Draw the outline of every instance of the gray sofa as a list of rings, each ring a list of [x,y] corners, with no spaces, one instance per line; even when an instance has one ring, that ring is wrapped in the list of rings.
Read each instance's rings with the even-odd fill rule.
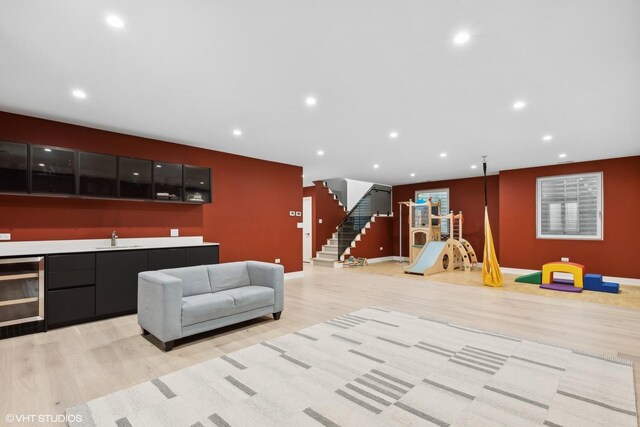
[[[171,350],[176,339],[196,334],[273,313],[274,319],[278,320],[283,309],[284,299],[284,270],[281,265],[252,261],[248,261],[141,272],[138,277],[138,321],[145,335],[150,333],[160,340],[165,351]]]

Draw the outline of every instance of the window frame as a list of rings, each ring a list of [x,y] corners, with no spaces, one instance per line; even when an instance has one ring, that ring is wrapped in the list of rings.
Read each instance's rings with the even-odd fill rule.
[[[595,172],[547,176],[536,177],[536,239],[543,240],[586,240],[599,241],[604,240],[604,180],[603,171]],[[596,196],[597,210],[596,235],[557,234],[542,234],[541,199],[542,195],[541,188],[543,182],[561,179],[577,179],[585,177],[593,177],[596,176],[597,194]]]
[[[428,189],[416,190],[414,193],[414,200],[417,204],[418,200],[418,194],[425,192],[431,193],[446,192],[447,194],[447,199],[448,207],[447,205],[448,210],[445,212],[440,211],[440,216],[444,216],[449,214],[451,210],[450,187],[442,187],[440,188]],[[448,225],[446,222],[440,221],[440,229],[441,233],[446,234],[450,233]],[[443,224],[445,224],[446,229],[446,233],[442,232]]]

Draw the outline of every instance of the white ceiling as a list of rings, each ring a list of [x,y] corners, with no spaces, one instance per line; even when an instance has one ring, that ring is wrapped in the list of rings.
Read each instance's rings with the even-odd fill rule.
[[[25,114],[304,166],[305,184],[319,178],[340,177],[394,184],[479,175],[482,169],[470,170],[486,153],[491,171],[557,163],[640,154],[640,0],[379,0],[167,1],[0,0],[0,109]],[[125,20],[125,27],[117,31],[104,23],[107,13],[117,13]],[[473,34],[470,43],[456,47],[451,40],[460,29]],[[79,87],[89,95],[84,101],[73,98],[69,93]],[[319,100],[314,108],[307,107],[303,101],[311,94]],[[528,106],[517,112],[511,105],[522,98]],[[234,127],[244,130],[240,138],[231,135]],[[545,133],[555,136],[551,142],[540,141]],[[387,136],[394,129],[400,134],[394,141]]]

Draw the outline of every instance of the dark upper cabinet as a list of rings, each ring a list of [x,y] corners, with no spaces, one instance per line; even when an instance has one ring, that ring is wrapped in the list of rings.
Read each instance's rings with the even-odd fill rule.
[[[207,203],[211,202],[211,182],[210,169],[201,167],[190,166],[184,165],[184,200],[188,202],[201,203]]]
[[[26,144],[4,141],[0,141],[0,192],[27,192],[28,188],[28,145]]]
[[[167,163],[161,162],[154,162],[154,199],[161,200],[182,201],[183,189],[183,166],[180,164]]]
[[[118,157],[119,167],[119,196],[123,198],[148,199],[152,199],[152,161],[148,160],[123,157]]]
[[[75,176],[76,164],[75,166],[76,153],[74,150],[52,147],[31,145],[31,193],[38,193],[65,194],[76,194]]]
[[[36,145],[7,141],[0,141],[0,193],[31,193],[37,195],[64,195],[86,197],[116,198],[194,203],[210,203],[212,199],[211,184],[211,169],[207,168],[96,153],[85,152],[50,146]]]
[[[84,196],[117,198],[117,157],[112,155],[94,153],[78,152],[79,194]]]

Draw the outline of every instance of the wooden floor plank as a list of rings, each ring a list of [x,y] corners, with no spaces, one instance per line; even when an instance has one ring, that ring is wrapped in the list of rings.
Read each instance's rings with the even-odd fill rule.
[[[174,371],[329,319],[368,306],[377,306],[527,339],[559,344],[571,348],[614,355],[640,362],[640,310],[533,294],[519,293],[482,287],[462,286],[452,283],[469,280],[468,276],[451,273],[443,283],[359,272],[355,270],[305,267],[305,277],[285,281],[285,309],[280,321],[265,317],[180,341],[172,352],[164,353],[149,339],[141,335],[135,315],[126,316],[54,330],[45,333],[13,338],[0,341],[0,412],[4,414],[61,414],[66,408]],[[640,379],[638,368],[634,367],[635,380]]]

